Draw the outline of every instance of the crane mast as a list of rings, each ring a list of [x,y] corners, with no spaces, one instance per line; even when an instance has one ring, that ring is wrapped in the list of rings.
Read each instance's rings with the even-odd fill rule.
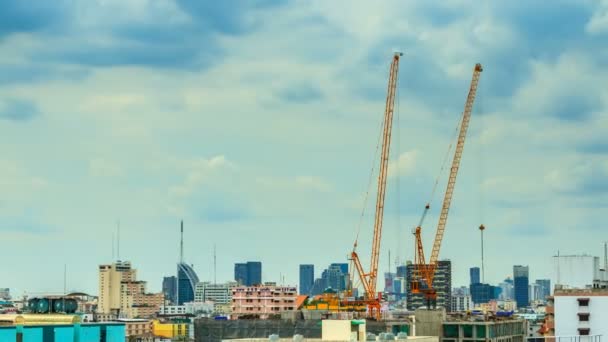
[[[445,230],[450,206],[462,155],[467,132],[471,116],[473,104],[475,99],[480,75],[483,70],[481,64],[477,63],[474,68],[473,75],[462,118],[460,129],[448,180],[446,191],[444,197],[431,255],[428,265],[424,261],[424,253],[420,233],[421,229],[420,225],[416,228],[417,260],[421,262],[415,266],[418,267],[418,274],[424,277],[427,285],[425,293],[429,305],[432,300],[436,300],[436,292],[433,287],[433,282],[438,263],[439,253]],[[413,282],[412,289],[418,291],[418,285]]]
[[[369,273],[365,273],[362,266],[359,258],[355,250],[351,253],[351,257],[364,288],[370,314],[379,316],[380,304],[376,294],[377,279],[378,271],[383,219],[385,197],[388,172],[388,164],[392,130],[392,124],[394,109],[394,105],[398,75],[399,60],[403,53],[396,52],[393,57],[390,69],[386,102],[383,124],[382,147],[381,153],[375,216],[371,258]]]

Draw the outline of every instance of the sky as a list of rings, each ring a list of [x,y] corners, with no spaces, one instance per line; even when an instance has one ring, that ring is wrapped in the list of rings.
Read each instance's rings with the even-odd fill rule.
[[[441,168],[464,106],[474,65],[478,62],[484,66],[440,256],[453,262],[453,285],[468,285],[468,267],[481,265],[479,224],[485,224],[485,282],[497,283],[512,275],[512,265],[530,265],[530,278],[549,278],[552,254],[602,253],[602,241],[608,240],[605,215],[608,208],[608,97],[608,1],[574,0],[536,1],[382,1],[378,2],[271,0],[205,2],[194,0],[153,0],[39,1],[4,0],[0,4],[0,247],[0,287],[10,287],[14,295],[64,291],[64,266],[67,270],[67,289],[98,293],[98,265],[117,259],[113,239],[120,221],[120,259],[130,260],[151,291],[160,291],[163,276],[175,274],[179,253],[179,221],[185,220],[184,256],[203,280],[213,280],[213,248],[217,248],[217,281],[232,280],[234,263],[252,260],[263,262],[263,280],[298,284],[298,264],[314,263],[317,275],[332,262],[345,262],[358,234],[358,250],[365,268],[369,268],[378,163],[377,148],[385,102],[389,66],[394,51],[404,52],[400,65],[380,262],[381,273],[413,257],[412,231],[429,199],[432,207],[423,227],[424,246],[431,247],[447,176]]]

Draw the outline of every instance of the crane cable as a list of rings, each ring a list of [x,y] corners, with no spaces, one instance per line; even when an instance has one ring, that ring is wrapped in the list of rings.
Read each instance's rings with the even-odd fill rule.
[[[360,217],[356,230],[356,237],[354,243],[354,250],[357,246],[359,237],[361,229],[367,206],[369,195],[371,189],[375,168],[377,158],[378,160],[378,155],[379,149],[383,135],[383,130],[381,129],[385,123],[384,124],[385,119],[383,115],[377,130],[378,134],[377,143],[372,161],[372,165],[371,170],[369,176],[367,188],[363,201],[362,211]],[[390,69],[389,74],[390,76]]]

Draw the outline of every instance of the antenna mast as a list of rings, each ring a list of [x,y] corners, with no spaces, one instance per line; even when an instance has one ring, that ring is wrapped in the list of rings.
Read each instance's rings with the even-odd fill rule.
[[[117,259],[120,260],[120,220],[118,220],[117,223]]]
[[[179,258],[180,263],[183,263],[183,220],[181,220],[180,227],[180,260]]]
[[[216,246],[214,243],[214,285],[217,284],[216,272],[217,268],[216,267],[217,263],[216,252]]]

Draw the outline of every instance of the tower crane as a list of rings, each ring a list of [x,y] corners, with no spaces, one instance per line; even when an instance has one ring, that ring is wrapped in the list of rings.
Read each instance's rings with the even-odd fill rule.
[[[379,318],[380,314],[380,307],[381,295],[376,292],[378,270],[384,208],[388,170],[388,163],[391,138],[395,96],[398,76],[399,60],[403,54],[397,51],[393,57],[389,75],[385,112],[383,122],[382,148],[381,153],[375,216],[370,268],[368,273],[365,272],[356,251],[357,243],[356,240],[350,258],[356,269],[360,280],[364,288],[365,293],[365,297],[364,301],[368,309],[368,314],[370,317]]]
[[[439,253],[444,234],[451,202],[458,172],[463,151],[466,135],[468,129],[480,75],[483,70],[481,64],[477,63],[474,68],[470,87],[460,125],[460,129],[448,180],[446,191],[444,197],[430,259],[428,265],[425,261],[424,251],[421,237],[422,223],[429,208],[427,203],[420,223],[416,228],[414,233],[416,242],[414,273],[414,279],[411,284],[411,289],[413,293],[424,293],[428,309],[436,305],[437,294],[433,284],[436,270],[438,266],[438,261]],[[420,276],[426,284],[425,288],[420,289]]]

